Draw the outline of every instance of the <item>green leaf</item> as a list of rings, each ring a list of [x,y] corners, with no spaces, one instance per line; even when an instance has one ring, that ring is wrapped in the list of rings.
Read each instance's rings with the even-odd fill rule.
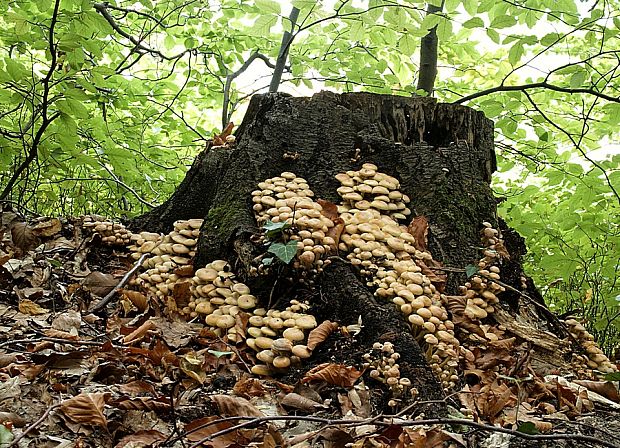
[[[513,26],[517,24],[517,22],[515,18],[509,15],[501,15],[492,20],[491,24],[490,25],[491,28],[498,29],[505,28]]]
[[[608,381],[620,381],[620,372],[612,372],[614,373],[609,373],[604,376],[604,379]]]
[[[9,446],[11,442],[12,442],[14,438],[14,434],[6,427],[4,425],[0,424],[0,446]]]
[[[409,34],[405,33],[398,42],[398,47],[401,52],[405,55],[410,56],[414,54],[417,49],[417,40],[412,37]]]
[[[255,0],[255,4],[259,9],[262,14],[268,13],[277,14],[281,14],[281,5],[279,2],[272,0]]]
[[[290,241],[286,243],[272,243],[269,247],[268,252],[273,254],[286,264],[288,264],[295,256],[297,252],[297,241]]]
[[[438,24],[436,30],[437,36],[440,41],[446,41],[452,34],[452,22],[445,17],[441,16],[441,19]]]
[[[479,272],[479,267],[476,265],[470,264],[465,267],[465,271],[467,278],[469,278]]]
[[[220,357],[233,355],[234,353],[231,351],[220,351],[209,349],[208,348],[207,352],[215,356],[219,359]]]
[[[525,434],[536,435],[534,434],[539,434],[539,430],[537,429],[535,424],[532,422],[526,422],[522,423],[518,426],[517,431]]]
[[[263,225],[266,236],[271,239],[274,237],[281,235],[284,230],[290,228],[291,224],[285,221],[276,223],[270,220]]]
[[[263,37],[269,35],[271,29],[277,22],[278,17],[274,15],[260,15],[254,23],[253,27],[250,31],[252,35],[259,36]]]
[[[572,75],[569,83],[571,88],[577,88],[582,86],[587,77],[588,73],[584,70],[579,70]]]
[[[474,17],[470,19],[463,23],[463,27],[470,29],[480,27],[484,27],[484,22],[481,18],[477,17]]]

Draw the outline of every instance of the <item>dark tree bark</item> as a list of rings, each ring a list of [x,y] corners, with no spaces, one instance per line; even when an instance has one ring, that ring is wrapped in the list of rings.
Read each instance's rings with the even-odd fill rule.
[[[445,266],[462,268],[479,260],[481,222],[488,221],[497,226],[496,203],[490,188],[491,176],[496,167],[493,143],[493,123],[481,113],[466,107],[437,103],[433,98],[410,98],[362,93],[338,94],[322,92],[310,98],[296,98],[281,94],[256,95],[251,101],[245,117],[236,134],[236,145],[232,148],[209,148],[198,156],[181,185],[166,203],[133,221],[134,227],[167,232],[175,220],[205,217],[195,265],[199,267],[214,259],[225,258],[234,264],[237,272],[259,297],[290,297],[301,294],[309,299],[318,318],[335,320],[344,325],[355,324],[360,315],[365,327],[352,350],[360,353],[378,340],[391,340],[402,356],[401,368],[414,382],[423,400],[437,400],[443,393],[401,314],[389,303],[378,302],[350,264],[334,262],[316,279],[313,288],[284,280],[293,272],[280,272],[280,277],[252,278],[247,276],[253,259],[264,250],[252,243],[250,236],[259,232],[252,211],[251,193],[259,182],[288,170],[306,179],[317,197],[338,202],[336,173],[358,169],[362,163],[373,162],[381,171],[400,179],[402,191],[410,196],[413,215],[425,215],[429,222],[429,251]],[[520,289],[522,272],[520,258],[525,250],[522,240],[516,234],[506,240],[511,257],[506,281]],[[464,274],[450,273],[445,291],[451,295],[467,280]],[[514,313],[522,304],[520,294],[507,292],[505,314]],[[553,359],[553,343],[552,339],[539,349]],[[333,359],[334,353],[322,353],[319,349],[316,362]],[[445,408],[437,405],[426,414],[440,414]]]

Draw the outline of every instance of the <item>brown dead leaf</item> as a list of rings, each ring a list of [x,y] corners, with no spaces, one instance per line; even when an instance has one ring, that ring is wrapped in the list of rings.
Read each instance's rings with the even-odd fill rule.
[[[280,404],[285,407],[297,409],[309,413],[311,413],[321,409],[325,409],[330,408],[323,404],[305,397],[296,393],[288,393],[280,400]]]
[[[495,242],[495,251],[503,258],[507,260],[510,260],[510,255],[503,243],[503,241],[499,240]]]
[[[415,262],[421,269],[422,274],[426,275],[429,279],[435,286],[439,292],[444,292],[447,279],[447,273],[437,268],[444,267],[441,263],[433,259],[427,260],[417,259],[416,257]]]
[[[402,434],[400,435],[399,440],[403,445],[404,447],[423,448],[440,448],[446,445],[444,443],[452,439],[450,436],[440,429],[432,429],[428,430],[423,428],[411,428],[405,427]]]
[[[182,282],[177,282],[174,284],[172,296],[173,296],[177,306],[177,308],[182,308],[188,305],[192,296],[190,289],[191,285],[191,281],[184,281]]]
[[[218,421],[222,418],[218,416],[210,416],[195,420],[185,425],[184,430],[187,434],[187,438],[192,442],[197,442],[209,437],[217,432],[230,428],[236,424],[234,422]],[[248,446],[250,440],[242,436],[239,431],[234,431],[220,436],[215,439],[208,442],[209,445],[214,448],[227,448],[231,446]]]
[[[101,426],[107,429],[107,420],[104,414],[104,406],[109,394],[101,393],[83,393],[70,399],[63,401],[60,405],[60,410],[71,422],[95,426]]]
[[[118,282],[112,274],[108,274],[97,271],[94,271],[89,274],[81,281],[81,285],[95,295],[102,297],[106,296],[118,283]]]
[[[34,302],[28,299],[24,299],[19,302],[18,307],[19,311],[24,314],[31,315],[38,315],[45,314],[50,312],[49,310],[40,306]]]
[[[362,373],[353,367],[340,364],[330,363],[325,363],[319,365],[307,372],[300,382],[305,383],[316,380],[328,382],[327,383],[343,387],[351,387],[358,380]]]
[[[191,264],[186,264],[188,265],[183,265],[178,267],[174,269],[173,273],[179,276],[180,277],[190,277],[194,275],[194,266]]]
[[[61,330],[51,329],[46,329],[44,332],[46,336],[54,338],[62,339],[71,340],[75,341],[79,339],[78,336]]]
[[[620,396],[618,391],[616,387],[613,382],[607,381],[574,380],[574,383],[583,386],[592,391],[608,399],[617,403],[620,403]]]
[[[23,222],[17,222],[12,225],[11,229],[11,233],[13,244],[24,253],[34,248],[39,245],[39,240],[27,223]]]
[[[146,320],[145,322],[129,334],[123,338],[123,343],[128,344],[135,341],[143,338],[149,330],[155,329],[155,325],[151,320]]]
[[[243,398],[229,395],[213,395],[208,398],[218,406],[221,414],[225,416],[240,416],[261,417],[265,416],[262,412],[247,400]]]
[[[51,326],[55,329],[67,332],[75,331],[79,330],[82,323],[81,314],[74,310],[69,310],[64,312],[53,319]]]
[[[58,218],[50,218],[45,221],[40,222],[33,226],[32,229],[33,234],[40,237],[48,237],[52,236],[56,234],[62,230],[62,224]]]
[[[327,200],[321,199],[316,200],[322,206],[321,214],[329,219],[333,221],[334,219],[339,217],[339,214],[337,205]]]
[[[153,385],[145,381],[141,380],[137,380],[127,383],[119,385],[119,390],[123,393],[131,395],[146,394],[155,394],[155,389]]]
[[[414,247],[419,250],[423,252],[427,250],[428,221],[426,217],[421,215],[412,219],[407,229],[408,233],[415,237]]]
[[[145,295],[138,291],[128,290],[122,289],[118,292],[122,294],[122,297],[130,301],[135,307],[138,311],[142,312],[146,310],[148,306],[148,299]]]
[[[147,447],[154,446],[157,442],[161,442],[167,439],[169,437],[159,431],[155,430],[141,430],[126,436],[121,439],[115,446],[115,448],[123,448],[129,445],[133,448],[134,447]]]
[[[265,395],[267,393],[262,384],[258,379],[247,376],[244,376],[236,382],[233,388],[233,393],[238,396],[248,399],[253,397],[257,397]]]
[[[323,342],[328,338],[330,334],[337,330],[339,326],[337,323],[326,320],[323,322],[309,333],[308,338],[307,346],[309,350],[314,350],[317,346]]]
[[[123,396],[109,401],[109,405],[115,408],[123,410],[131,410],[152,411],[156,413],[165,413],[170,411],[171,406],[168,398],[164,397],[155,398],[151,397],[135,397]]]
[[[182,371],[187,375],[195,380],[201,384],[204,384],[207,378],[207,372],[203,369],[204,357],[196,354],[195,352],[189,352],[179,357],[179,366]]]
[[[4,353],[0,353],[0,368],[3,368],[13,363],[18,361],[23,356],[17,353],[9,353],[11,354]]]
[[[226,144],[226,137],[227,137],[231,134],[234,127],[234,123],[233,122],[229,122],[228,124],[223,130],[220,134],[214,134],[213,139],[213,145],[216,146],[221,146]]]

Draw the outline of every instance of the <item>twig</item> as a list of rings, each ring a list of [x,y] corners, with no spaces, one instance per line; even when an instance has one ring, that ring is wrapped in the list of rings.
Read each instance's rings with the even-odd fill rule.
[[[18,444],[20,440],[33,430],[37,428],[49,415],[51,411],[60,406],[60,402],[47,408],[43,415],[39,419],[33,423],[27,428],[17,437],[9,444],[7,448],[10,448],[15,446],[19,446]]]
[[[248,372],[248,373],[252,374],[251,369],[242,357],[238,350],[220,337],[218,337],[219,341],[226,345],[233,353],[235,353],[244,366]]]
[[[68,339],[58,338],[44,336],[39,338],[29,339],[15,339],[1,343],[0,344],[0,348],[14,344],[25,343],[33,343],[45,341],[57,343],[68,344],[73,345],[96,346],[100,346],[104,344],[103,342],[91,341],[72,340]]]
[[[250,419],[247,421],[216,432],[191,445],[190,448],[198,448],[204,443],[237,430],[253,426],[270,421],[289,421],[293,420],[318,422],[330,426],[336,425],[349,426],[358,426],[372,424],[383,426],[397,425],[402,426],[441,425],[445,424],[452,425],[460,425],[472,427],[483,430],[502,433],[529,440],[577,440],[592,443],[611,448],[620,448],[620,445],[605,441],[599,438],[577,434],[566,433],[560,434],[539,434],[533,435],[505,428],[483,424],[467,419],[438,418],[419,420],[401,420],[395,415],[378,416],[374,418],[358,420],[335,420],[312,416],[292,416],[268,416],[256,418],[248,417],[232,417],[210,421],[207,426],[234,420]],[[380,422],[381,416],[385,419]]]
[[[270,61],[268,57],[256,51],[250,55],[250,56],[237,71],[227,75],[223,93],[224,97],[223,99],[222,120],[222,129],[224,129],[229,122],[229,113],[228,111],[230,99],[230,91],[233,80],[247,70],[253,61],[257,58],[263,60],[266,65],[271,68],[276,68],[276,66]]]
[[[135,190],[123,182],[103,163],[99,162],[102,168],[104,168],[112,177],[115,182],[134,195],[139,202],[151,208],[156,206],[152,204],[143,199]]]
[[[144,261],[151,253],[144,253],[136,262],[133,267],[129,270],[117,285],[105,297],[92,307],[89,310],[89,312],[93,312],[101,309],[107,305],[118,291],[126,284],[136,271],[140,268]]]

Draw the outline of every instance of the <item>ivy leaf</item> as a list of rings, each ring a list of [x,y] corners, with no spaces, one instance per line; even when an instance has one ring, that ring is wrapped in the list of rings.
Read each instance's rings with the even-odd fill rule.
[[[266,257],[262,259],[261,262],[263,266],[269,266],[273,264],[274,258],[272,257]]]
[[[262,226],[265,231],[265,234],[268,238],[272,239],[277,236],[281,234],[284,230],[290,228],[291,224],[285,221],[276,223],[270,220]]]
[[[465,272],[468,278],[472,277],[474,275],[479,272],[479,267],[475,265],[470,264],[465,267]]]
[[[286,243],[274,243],[269,246],[268,252],[273,253],[277,257],[283,262],[287,264],[294,258],[297,252],[297,241],[290,241]]]

